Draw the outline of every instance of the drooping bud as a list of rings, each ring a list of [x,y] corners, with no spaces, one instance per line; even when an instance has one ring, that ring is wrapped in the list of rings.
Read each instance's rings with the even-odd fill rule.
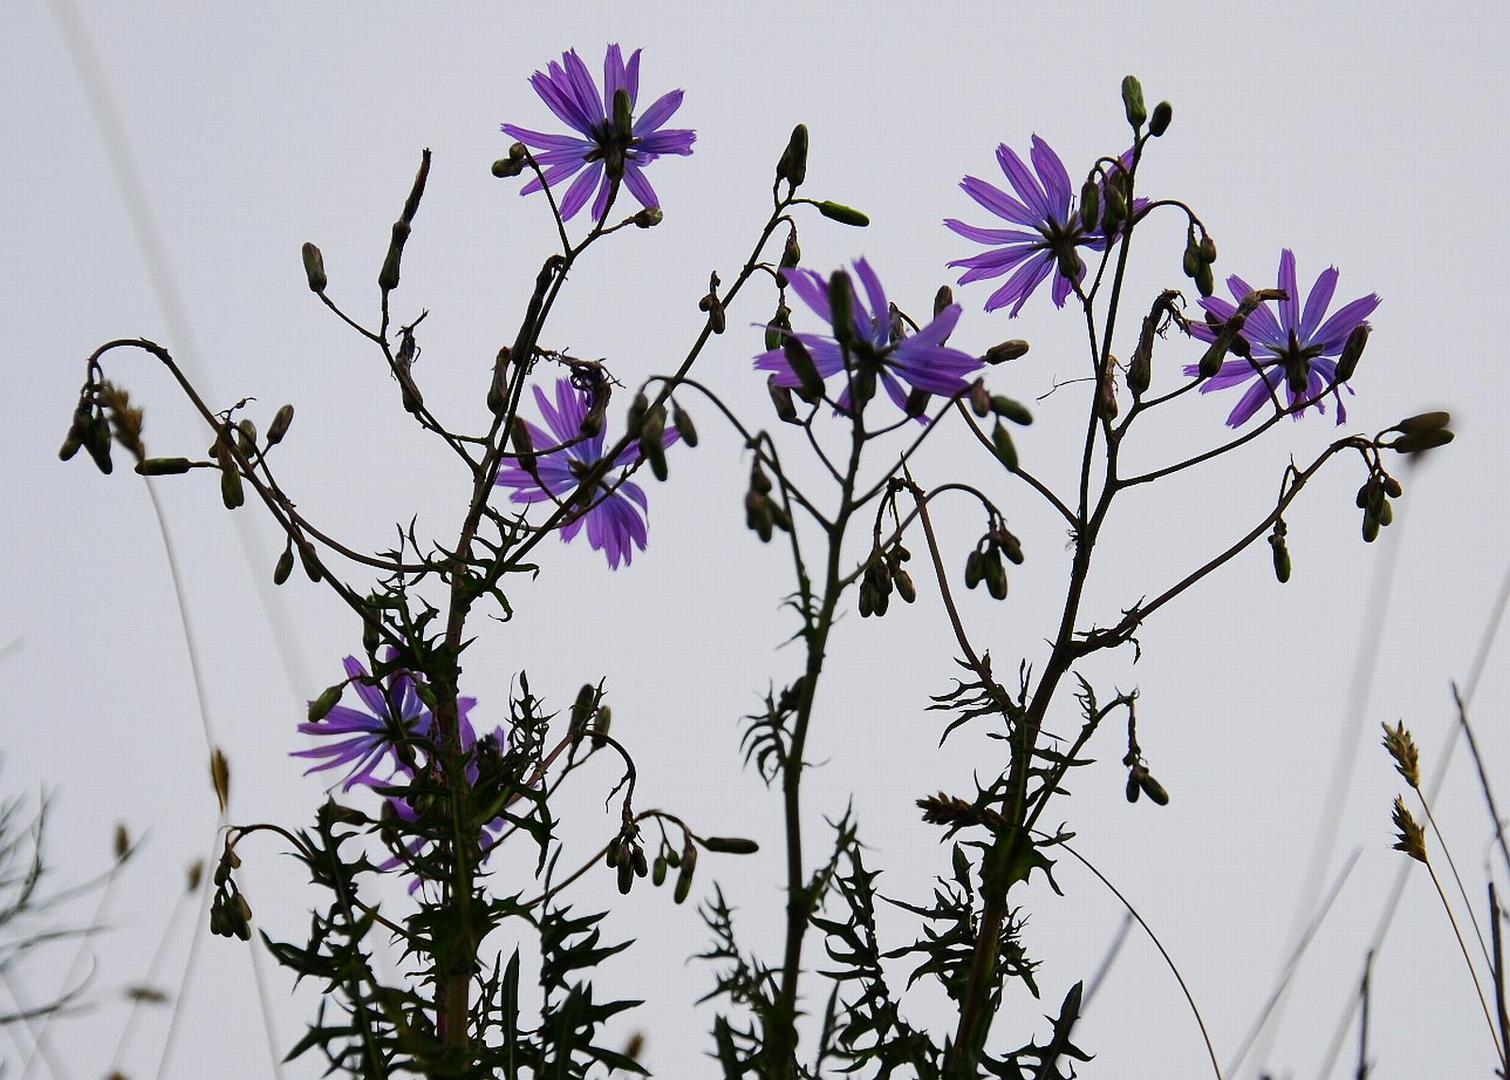
[[[767,381],[767,388],[774,408],[779,419],[786,423],[795,424],[799,423],[795,404],[792,399],[792,394],[789,388],[777,385],[775,375],[770,375]]]
[[[680,436],[683,443],[690,448],[694,448],[698,445],[699,437],[690,415],[681,408],[679,404],[673,402],[673,409],[672,416],[673,426]]]
[[[1015,400],[1003,395],[993,395],[991,399],[991,409],[997,415],[1005,419],[1022,426],[1032,425],[1033,418],[1031,413],[1026,406]]]
[[[984,577],[984,558],[978,549],[974,549],[967,555],[964,574],[964,581],[967,588],[973,590]]]
[[[510,426],[509,436],[511,445],[522,469],[532,476],[537,474],[537,459],[532,437],[527,424],[522,418],[516,415]]]
[[[1121,82],[1121,94],[1128,123],[1136,131],[1141,128],[1147,117],[1147,111],[1144,102],[1141,84],[1135,76],[1127,75]]]
[[[658,887],[662,885],[666,879],[668,864],[664,854],[658,855],[652,866],[651,879],[654,886]]]
[[[808,130],[805,125],[799,123],[794,127],[787,145],[778,162],[776,174],[778,180],[787,180],[793,191],[805,181],[809,141]]]
[[[801,260],[801,250],[795,226],[789,232],[785,242],[779,264],[782,269],[789,269],[798,266]]]
[[[1139,783],[1145,795],[1158,806],[1166,806],[1169,801],[1169,796],[1165,788],[1147,771],[1143,771],[1139,778]]]
[[[275,445],[281,442],[288,432],[294,417],[294,407],[290,404],[285,404],[278,409],[268,430],[266,438],[269,445]]]
[[[256,453],[257,432],[254,422],[249,418],[243,418],[237,425],[236,431],[237,445],[243,455],[250,458]]]
[[[311,723],[320,721],[331,712],[334,707],[338,704],[343,694],[345,683],[340,683],[328,687],[315,699],[308,706],[308,719]]]
[[[689,843],[682,855],[677,879],[674,888],[673,899],[675,903],[681,904],[689,897],[697,860],[697,849]]]
[[[649,464],[656,479],[663,482],[667,479],[669,472],[664,449],[664,426],[667,414],[663,405],[648,412],[641,427],[639,443],[642,456]]]
[[[1011,339],[990,347],[982,358],[989,365],[995,365],[1017,359],[1026,354],[1030,348],[1029,342],[1021,339]]]
[[[992,439],[993,448],[997,457],[1009,472],[1017,472],[1019,461],[1016,449],[1009,433],[1004,425],[999,421],[993,426]]]
[[[806,347],[795,335],[786,334],[781,342],[783,355],[799,383],[798,392],[809,403],[819,400],[823,393],[823,379]]]
[[[319,583],[323,576],[323,571],[316,551],[307,541],[300,537],[295,542],[301,564],[307,576],[311,582]]]
[[[309,288],[317,294],[323,294],[326,289],[328,282],[321,251],[315,244],[307,242],[302,245],[302,260]]]
[[[660,224],[664,219],[664,211],[658,207],[646,207],[635,213],[630,220],[638,229],[650,229]]]
[[[1080,216],[1082,228],[1088,232],[1094,232],[1100,220],[1100,186],[1092,176],[1086,180],[1082,187],[1080,206]]]
[[[971,385],[967,396],[972,410],[976,417],[983,419],[991,415],[992,397],[982,379],[977,379]]]
[[[1149,133],[1156,138],[1162,136],[1168,128],[1172,118],[1172,104],[1167,101],[1161,101],[1154,108],[1149,120]]]
[[[287,581],[293,569],[294,557],[291,545],[285,548],[277,561],[273,575],[273,581],[275,585],[282,585]]]

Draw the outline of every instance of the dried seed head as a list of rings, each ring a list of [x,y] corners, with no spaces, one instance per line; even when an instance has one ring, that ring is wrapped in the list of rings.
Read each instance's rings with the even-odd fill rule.
[[[1393,805],[1393,822],[1397,831],[1396,842],[1392,845],[1394,849],[1404,852],[1412,858],[1424,864],[1428,861],[1425,844],[1424,829],[1415,820],[1405,805],[1401,797],[1397,795]]]
[[[1383,744],[1392,759],[1399,774],[1405,779],[1412,789],[1420,790],[1420,770],[1419,751],[1410,732],[1404,726],[1402,720],[1393,728],[1386,724],[1381,724],[1383,732]]]

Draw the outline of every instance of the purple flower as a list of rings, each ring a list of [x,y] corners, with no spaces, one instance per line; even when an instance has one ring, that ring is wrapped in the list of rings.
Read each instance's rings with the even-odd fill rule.
[[[305,774],[350,766],[342,785],[342,791],[361,783],[373,787],[387,782],[404,767],[395,750],[400,739],[429,736],[434,718],[418,697],[412,674],[398,669],[387,676],[385,685],[377,685],[356,657],[347,656],[342,663],[366,711],[337,705],[321,720],[299,724],[300,733],[339,740],[290,754],[318,761]],[[477,703],[473,698],[459,697],[458,708],[463,745],[470,745],[475,737],[467,713]],[[376,771],[387,762],[394,770],[384,777],[376,776]],[[397,652],[390,647],[386,658],[390,663]]]
[[[1254,381],[1227,417],[1227,425],[1237,428],[1247,422],[1271,396],[1271,388],[1287,387],[1289,406],[1312,400],[1320,413],[1326,408],[1318,399],[1335,378],[1337,361],[1351,332],[1366,321],[1380,301],[1374,293],[1348,302],[1326,319],[1339,275],[1335,267],[1320,273],[1301,308],[1293,251],[1282,250],[1276,284],[1289,298],[1278,302],[1278,318],[1264,305],[1248,315],[1241,334],[1251,347],[1252,359],[1230,359],[1201,388],[1202,394]],[[1235,314],[1236,305],[1214,296],[1201,299],[1201,305],[1221,322]],[[1226,282],[1235,300],[1242,301],[1252,290],[1244,280],[1233,274]],[[1216,338],[1216,329],[1205,323],[1191,322],[1192,334],[1209,343]],[[1337,424],[1345,423],[1346,413],[1339,393],[1337,397]],[[1299,391],[1286,376],[1291,372],[1305,381]],[[1198,365],[1186,365],[1186,376],[1198,375]],[[1297,420],[1304,409],[1291,415]]]
[[[953,397],[967,391],[965,377],[983,365],[981,359],[943,345],[957,324],[962,308],[957,304],[949,305],[915,335],[893,341],[891,308],[879,279],[863,257],[852,264],[866,296],[863,300],[856,290],[852,306],[853,324],[851,360],[857,371],[873,364],[877,380],[898,407],[908,412],[908,392],[902,384],[923,395],[938,394]],[[819,376],[825,380],[844,371],[844,352],[833,336],[781,330],[782,335],[799,341],[811,357]],[[795,268],[784,271],[792,289],[814,313],[833,327],[828,281],[813,270]],[[754,368],[774,373],[777,386],[798,387],[802,383],[780,347],[755,357]],[[850,391],[847,385],[837,403],[842,412],[850,409]]]
[[[1073,255],[1076,248],[1104,251],[1107,238],[1097,231],[1085,229],[1074,206],[1070,178],[1060,158],[1050,146],[1035,134],[1030,157],[1037,177],[1008,145],[1000,144],[996,157],[1017,198],[974,176],[963,178],[960,187],[982,207],[1018,228],[1004,229],[974,227],[951,217],[943,223],[955,233],[975,242],[997,246],[979,254],[947,263],[951,267],[966,267],[959,284],[999,277],[1015,269],[1010,278],[988,298],[984,308],[989,312],[1011,304],[1010,317],[1016,317],[1030,296],[1046,278],[1053,274],[1052,299],[1061,308],[1084,272],[1084,264],[1075,256],[1078,271],[1073,281],[1058,270],[1061,256]],[[1131,165],[1130,152],[1122,157],[1125,165]]]
[[[540,152],[535,157],[552,189],[573,176],[577,177],[560,201],[562,219],[572,219],[597,188],[592,212],[595,221],[603,219],[614,184],[613,173],[621,170],[623,186],[646,208],[658,208],[658,198],[642,169],[663,154],[691,155],[695,132],[689,129],[666,129],[662,127],[680,106],[684,93],[679,89],[664,94],[632,121],[628,133],[615,129],[614,96],[620,88],[627,92],[631,113],[637,101],[640,50],[635,50],[626,65],[618,43],[607,46],[602,93],[590,72],[574,50],[563,53],[562,63],[551,62],[545,72],[536,71],[530,81],[537,94],[558,118],[581,136],[542,133],[509,124],[500,125],[503,132]],[[542,189],[539,176],[522,187],[522,196]]]
[[[575,387],[568,377],[556,381],[554,406],[540,386],[533,388],[537,404],[550,432],[526,422],[535,448],[541,451],[534,475],[520,467],[500,468],[495,485],[513,489],[511,500],[517,503],[557,502],[576,491],[582,478],[605,456],[603,432],[582,438],[582,425],[589,409],[589,394]],[[563,541],[569,542],[585,527],[591,548],[604,552],[611,568],[631,564],[634,549],[646,550],[648,501],[643,490],[630,480],[621,481],[610,471],[604,472],[590,491],[591,504],[584,510],[577,510],[560,530]],[[632,444],[612,459],[611,470],[636,465],[641,457],[638,445]],[[664,444],[670,446],[678,437],[675,429],[665,432]],[[550,449],[569,442],[573,444],[551,453]]]

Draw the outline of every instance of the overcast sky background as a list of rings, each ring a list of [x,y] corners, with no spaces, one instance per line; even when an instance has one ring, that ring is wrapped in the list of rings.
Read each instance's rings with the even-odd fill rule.
[[[215,14],[206,4],[80,5],[78,14],[142,181],[141,202],[124,193],[65,31],[72,3],[17,0],[0,8],[4,234],[4,588],[0,632],[4,790],[55,792],[51,851],[60,883],[102,867],[115,821],[145,836],[93,945],[95,1013],[59,1023],[50,1037],[69,1077],[103,1076],[125,1013],[119,990],[143,978],[190,860],[207,853],[216,819],[203,735],[162,543],[142,481],[55,460],[90,349],[113,336],[147,335],[171,348],[216,405],[255,395],[262,427],[284,400],[299,408],[279,474],[306,513],[355,546],[377,550],[414,514],[421,536],[451,537],[465,489],[451,461],[407,420],[382,360],[310,297],[298,260],[302,241],[323,247],[332,296],[363,320],[376,310],[375,275],[423,146],[435,159],[394,304],[401,322],[428,308],[417,375],[433,408],[462,428],[481,426],[486,374],[554,237],[545,207],[487,169],[508,147],[499,122],[557,129],[526,77],[571,46],[597,71],[607,41],[643,49],[642,96],[682,86],[697,153],[653,166],[667,220],[596,249],[567,287],[546,343],[608,360],[626,383],[673,368],[699,328],[709,270],[733,277],[767,213],[771,170],[795,121],[812,129],[808,193],[864,208],[869,230],[804,221],[804,258],[822,269],[864,253],[902,306],[925,311],[951,260],[976,249],[940,227],[946,215],[986,222],[955,184],[966,173],[995,178],[994,146],[1045,136],[1075,173],[1128,142],[1116,86],[1130,70],[1176,119],[1146,160],[1143,191],[1192,201],[1220,243],[1219,272],[1271,284],[1281,246],[1294,247],[1304,287],[1329,263],[1341,268],[1338,300],[1381,294],[1348,430],[1375,431],[1424,408],[1452,408],[1459,442],[1411,474],[1396,526],[1371,548],[1359,541],[1354,462],[1329,470],[1288,514],[1295,577],[1279,588],[1262,543],[1147,624],[1136,670],[1122,653],[1087,666],[1099,688],[1141,687],[1139,741],[1173,799],[1166,809],[1123,802],[1120,731],[1106,729],[1061,807],[1084,853],[1135,902],[1185,972],[1225,1066],[1282,967],[1335,759],[1357,763],[1326,880],[1360,847],[1358,865],[1300,971],[1267,1063],[1281,1076],[1315,1077],[1402,856],[1390,850],[1389,802],[1401,785],[1376,741],[1379,721],[1406,720],[1433,770],[1453,723],[1449,681],[1465,679],[1506,568],[1506,376],[1495,246],[1507,233],[1503,11],[1493,4],[1048,5],[765,5],[293,6]],[[673,455],[671,484],[651,487],[650,550],[616,575],[584,543],[543,545],[539,582],[516,589],[517,621],[484,628],[465,669],[484,724],[500,722],[517,671],[556,707],[600,675],[640,768],[640,803],[681,813],[701,831],[758,838],[758,857],[704,859],[696,893],[722,882],[751,949],[780,960],[780,799],[739,763],[737,718],[796,671],[782,557],[742,528],[747,462],[732,434],[691,400],[705,443]],[[233,763],[232,820],[301,824],[323,794],[290,758],[304,706],[360,644],[350,613],[298,576],[275,595],[268,583],[278,539],[253,506],[227,515],[211,481],[198,474],[158,484],[187,586],[214,730]],[[920,577],[921,603],[877,623],[841,622],[810,747],[809,852],[823,850],[822,820],[853,802],[885,892],[916,901],[948,858],[912,800],[998,770],[1001,746],[966,732],[941,750],[927,695],[948,688],[955,649],[935,590]],[[1304,462],[1335,435],[1330,417],[1289,425],[1216,465],[1129,495],[1110,525],[1084,615],[1103,624],[1221,550],[1268,511],[1289,454]],[[1377,1078],[1488,1076],[1493,1050],[1430,881],[1415,873],[1373,979]],[[694,911],[647,887],[621,903],[606,872],[585,877],[573,899],[614,905],[610,932],[639,942],[602,971],[602,990],[649,999],[613,1035],[646,1031],[645,1062],[664,1077],[711,1075],[707,965],[685,962],[707,939]],[[1055,518],[951,435],[918,462],[925,485],[971,472],[1000,500],[1029,555],[1004,606],[970,593],[963,615],[1002,671],[1043,657],[1061,602],[1068,553]],[[1187,1006],[1147,938],[1134,932],[1077,1034],[1091,1077],[1211,1076]],[[244,945],[206,941],[169,1075],[263,1077],[271,1073]],[[1123,917],[1118,901],[1081,866],[1060,862],[1061,901],[1038,885],[1027,895],[1045,1002],[1013,1000],[999,1032],[1025,1041],[1074,980],[1090,976]],[[1030,400],[1082,370],[1079,318],[1037,295],[1017,321],[981,312],[989,287],[962,288],[961,347],[1029,337],[1030,356],[989,376],[994,388]],[[762,382],[748,368],[773,298],[756,283],[698,369],[752,423],[770,423]],[[121,354],[107,368],[146,408],[150,451],[197,454],[206,440],[168,380],[145,356]],[[260,924],[277,936],[302,936],[306,897],[297,868],[270,844],[249,844],[245,884]],[[1166,409],[1128,447],[1132,464],[1154,467],[1220,440],[1230,395]],[[1083,387],[1046,399],[1019,443],[1024,463],[1060,487],[1073,482]],[[1491,830],[1463,754],[1437,810],[1479,907]],[[1361,723],[1344,722],[1375,565],[1399,557]],[[1477,690],[1477,733],[1501,783],[1510,780],[1509,688],[1497,648]],[[1178,285],[1182,228],[1171,218],[1140,233],[1128,302]],[[584,771],[571,790],[573,860],[612,834],[607,764]],[[268,965],[278,1045],[294,1043],[315,999]],[[153,1076],[168,1019],[161,1009],[139,1031],[124,1072]],[[955,506],[940,523],[960,565],[979,521]],[[62,982],[67,950],[24,970],[34,998]],[[181,923],[159,983],[175,983],[190,941]],[[162,244],[155,264],[132,220],[146,206]],[[1172,342],[1159,356],[1162,379],[1199,352]],[[920,990],[909,1014],[940,1018],[941,997]],[[910,941],[911,924],[886,912],[888,945]],[[1074,704],[1065,694],[1052,722],[1068,730]]]

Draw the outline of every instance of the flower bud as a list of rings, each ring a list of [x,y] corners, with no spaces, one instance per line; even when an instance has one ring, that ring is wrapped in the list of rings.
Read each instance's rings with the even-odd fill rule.
[[[651,875],[652,884],[657,887],[661,886],[665,881],[667,874],[668,863],[664,855],[658,855],[652,866]]]
[[[328,281],[323,262],[323,256],[318,247],[312,243],[307,242],[302,245],[302,260],[309,288],[317,294],[324,294]]]
[[[137,463],[134,470],[138,475],[149,476],[175,475],[188,472],[192,467],[192,463],[186,458],[176,457],[174,458],[147,458]]]
[[[792,131],[789,141],[778,162],[776,174],[778,180],[787,180],[793,191],[804,182],[808,155],[809,137],[805,124],[797,124]]]
[[[681,409],[679,405],[673,402],[673,408],[672,417],[674,429],[678,432],[684,444],[690,448],[694,448],[698,445],[699,437],[690,415]]]
[[[527,423],[516,414],[510,426],[509,436],[511,445],[522,469],[533,477],[537,472],[537,459],[533,442]]]
[[[1450,414],[1445,411],[1434,411],[1408,417],[1397,424],[1394,429],[1404,434],[1413,437],[1445,429],[1450,420]]]
[[[308,719],[310,723],[318,722],[328,715],[340,700],[344,691],[344,684],[336,684],[327,688],[315,699],[308,706]]]
[[[102,413],[93,416],[82,431],[82,444],[100,471],[108,476],[113,470],[113,463],[111,457],[112,438],[109,423]]]
[[[945,310],[954,304],[954,300],[952,290],[949,285],[943,285],[937,291],[934,299],[933,312],[935,319]]]
[[[620,893],[626,896],[631,891],[635,875],[630,863],[626,860],[617,869],[617,886]]]
[[[650,229],[660,224],[664,219],[664,212],[658,207],[645,207],[632,216],[631,220],[638,229]]]
[[[973,590],[984,577],[984,558],[979,550],[975,549],[971,551],[966,560],[964,576],[964,581],[967,588]]]
[[[245,501],[244,490],[240,474],[233,465],[223,465],[221,469],[221,490],[223,505],[229,510],[233,510],[243,505]]]
[[[306,541],[301,538],[294,542],[303,568],[310,582],[318,583],[323,578],[323,573],[316,550]]]
[[[733,837],[710,837],[700,837],[700,842],[705,849],[714,852],[739,855],[756,853],[759,849],[758,843],[749,839]]]
[[[1144,794],[1157,805],[1164,806],[1169,803],[1169,795],[1165,789],[1150,773],[1143,771],[1139,777],[1139,784]]]
[[[1149,120],[1149,133],[1156,138],[1163,135],[1167,129],[1172,118],[1172,104],[1167,101],[1162,101],[1154,107]]]
[[[816,204],[820,214],[824,217],[842,224],[857,227],[864,227],[869,225],[869,219],[866,214],[845,205],[830,201],[824,201]]]
[[[236,431],[237,445],[243,455],[250,458],[256,453],[257,432],[254,422],[249,418],[243,418],[237,425]]]
[[[1032,424],[1034,418],[1028,408],[1019,402],[1003,395],[995,395],[990,398],[992,411],[997,415],[1021,426],[1027,426]]]
[[[1017,453],[1010,435],[1004,425],[999,421],[993,426],[992,439],[993,448],[998,458],[1008,471],[1017,472],[1019,462]]]
[[[1125,791],[1126,800],[1131,804],[1135,804],[1139,799],[1141,792],[1141,787],[1138,780],[1138,770],[1134,769],[1129,773],[1126,784]]]
[[[268,430],[266,437],[268,445],[274,445],[280,443],[287,433],[294,417],[294,407],[290,404],[285,404],[278,409]]]
[[[378,278],[379,289],[386,293],[397,289],[400,279],[400,267],[403,248],[411,231],[411,226],[407,221],[401,220],[393,224],[391,232],[390,245]]]
[[[853,286],[848,274],[842,270],[837,270],[829,277],[828,292],[834,337],[842,347],[848,348],[854,343],[855,333]]]
[[[984,576],[988,591],[992,598],[999,601],[1004,600],[1008,594],[1008,580],[998,552],[994,547],[984,556],[983,564]]]
[[[1214,290],[1214,277],[1210,263],[1203,261],[1197,270],[1194,279],[1197,289],[1202,297],[1209,297]]]
[[[594,748],[600,748],[606,745],[606,739],[611,728],[612,718],[612,709],[604,703],[598,707],[594,714],[591,729]]]
[[[893,578],[897,593],[905,603],[911,604],[916,601],[916,592],[915,585],[907,571],[898,568],[893,571]]]
[[[801,260],[801,250],[795,227],[788,233],[780,260],[780,267],[785,270],[798,266]]]
[[[1094,232],[1100,219],[1100,187],[1093,177],[1087,179],[1081,189],[1080,214],[1081,226],[1087,232]]]
[[[977,379],[970,386],[967,397],[973,413],[979,418],[983,419],[991,414],[992,397],[982,380]]]
[[[800,423],[790,389],[776,384],[775,375],[770,375],[767,381],[767,388],[775,411],[779,419],[786,423],[795,424]]]
[[[1284,584],[1289,581],[1292,569],[1291,558],[1286,545],[1281,537],[1276,535],[1269,538],[1272,549],[1274,572],[1279,583]]]
[[[292,546],[285,548],[277,561],[273,575],[273,581],[275,585],[282,585],[287,581],[293,569],[294,557]]]
[[[1017,359],[1026,354],[1030,347],[1027,341],[1019,339],[1011,339],[995,345],[988,349],[982,359],[989,365],[995,365]]]
[[[1136,77],[1128,75],[1121,82],[1121,94],[1128,123],[1136,131],[1141,128],[1147,117],[1141,85]]]

